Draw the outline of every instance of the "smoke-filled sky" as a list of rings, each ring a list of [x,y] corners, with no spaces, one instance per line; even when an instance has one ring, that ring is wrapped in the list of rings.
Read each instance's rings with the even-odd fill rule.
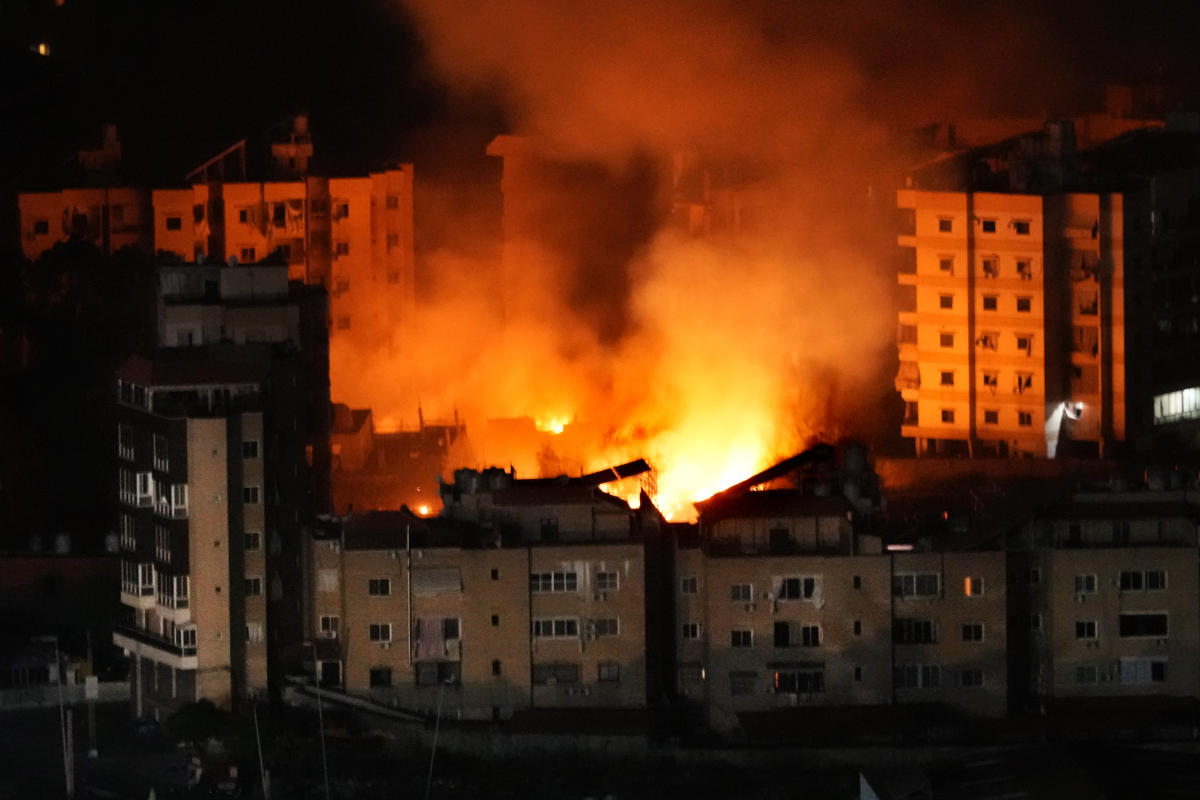
[[[353,390],[334,384],[336,399],[375,407],[377,419],[411,423],[418,401],[429,418],[461,413],[481,437],[485,418],[526,416],[585,424],[590,436],[555,445],[584,469],[643,455],[660,469],[660,488],[679,502],[720,488],[821,436],[895,437],[898,420],[891,380],[895,363],[895,242],[891,216],[897,177],[907,157],[897,133],[924,123],[994,113],[1066,113],[1096,106],[1100,96],[1089,60],[1097,38],[1063,38],[1076,22],[1065,6],[1049,14],[1032,4],[698,2],[693,0],[474,3],[455,0],[405,0],[435,75],[456,95],[492,98],[520,140],[504,146],[504,248],[486,246],[499,232],[470,208],[442,201],[422,221],[445,234],[422,266],[418,319],[374,353],[332,353],[357,376]],[[707,208],[709,235],[689,234],[680,200],[700,198]],[[1107,30],[1094,16],[1081,25]]]

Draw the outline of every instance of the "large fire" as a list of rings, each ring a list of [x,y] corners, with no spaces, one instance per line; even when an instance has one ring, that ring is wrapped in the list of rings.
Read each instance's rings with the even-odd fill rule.
[[[521,137],[501,136],[474,162],[429,175],[416,161],[418,241],[415,313],[372,349],[331,346],[333,395],[394,428],[414,429],[418,407],[428,420],[461,419],[470,440],[446,467],[514,466],[521,477],[577,475],[643,457],[656,469],[655,504],[674,519],[691,518],[692,504],[802,448],[813,438],[862,433],[876,422],[882,397],[891,400],[895,334],[893,209],[889,182],[886,134],[856,66],[813,37],[785,41],[776,35],[775,3],[756,6],[745,17],[720,4],[614,2],[547,13],[548,4],[495,3],[486,6],[406,0],[427,41],[432,65],[452,87],[470,93],[486,86]]]

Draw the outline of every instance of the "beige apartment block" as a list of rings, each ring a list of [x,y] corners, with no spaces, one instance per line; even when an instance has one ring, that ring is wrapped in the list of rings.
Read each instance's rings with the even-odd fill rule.
[[[938,703],[980,716],[1003,716],[1008,708],[1007,670],[1007,579],[1006,554],[1002,551],[975,552],[892,552],[891,559],[893,604],[891,609],[892,641],[894,649],[893,684],[895,703]]]
[[[1197,510],[1180,491],[1079,495],[1029,524],[1014,542],[1011,557],[1017,566],[1015,578],[1026,585],[1024,606],[1016,610],[1024,628],[1020,652],[1015,653],[1016,668],[1027,672],[1027,697],[1034,705],[1054,700],[1132,696],[1200,697],[1200,666],[1196,660],[1200,639],[1196,608],[1198,592]]]
[[[895,383],[906,404],[902,434],[916,442],[918,454],[981,454],[1055,456],[1061,443],[1071,442],[1101,452],[1105,443],[1125,438],[1123,216],[1121,194],[1060,193],[1047,195],[988,192],[922,191],[908,188],[898,193],[898,207],[911,215],[897,243],[908,252],[898,275],[903,294],[899,323],[900,370]]]

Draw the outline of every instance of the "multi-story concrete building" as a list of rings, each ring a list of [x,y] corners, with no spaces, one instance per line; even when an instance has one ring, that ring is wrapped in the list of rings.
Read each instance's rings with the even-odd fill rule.
[[[56,244],[74,238],[89,241],[108,255],[128,246],[149,250],[152,240],[151,194],[144,189],[115,187],[77,188],[54,191],[20,193],[18,199],[22,252],[32,261]]]
[[[912,227],[899,241],[913,253],[899,279],[905,290],[899,333],[901,363],[897,385],[907,405],[902,434],[915,440],[921,454],[983,451],[995,454],[1055,456],[1061,442],[1085,443],[1098,453],[1106,443],[1125,439],[1124,276],[1121,195],[1066,193],[1052,195],[901,190],[898,204],[911,212]]]
[[[311,555],[312,599],[309,622],[322,682],[386,703],[431,713],[440,703],[445,714],[467,718],[508,718],[517,710],[568,708],[645,708],[656,683],[648,678],[648,665],[662,661],[646,627],[647,585],[643,514],[578,478],[566,482],[517,480],[507,472],[459,470],[454,484],[443,487],[447,510],[441,518],[426,519],[405,511],[349,515],[332,533],[314,536]]]
[[[901,433],[914,440],[919,454],[993,453],[1048,456],[1103,453],[1109,445],[1132,438],[1145,445],[1200,417],[1200,377],[1194,356],[1200,317],[1191,300],[1200,281],[1194,270],[1195,195],[1200,191],[1200,123],[1195,115],[1175,114],[1164,125],[1129,132],[1088,151],[1077,152],[1070,122],[1050,123],[1045,130],[954,155],[916,169],[897,199],[905,221],[898,242],[906,250],[899,276],[902,292],[899,331],[900,370],[895,383],[907,406]]]
[[[1009,540],[1013,596],[1009,613],[1021,626],[1010,636],[1014,700],[1016,707],[1045,707],[1058,701],[1154,695],[1178,698],[1200,698],[1200,666],[1195,657],[1200,648],[1200,626],[1197,622],[1198,584],[1197,509],[1183,491],[1141,491],[1080,494],[1039,514]]]
[[[204,697],[224,706],[242,697],[277,688],[284,669],[280,646],[303,639],[303,589],[300,526],[329,507],[329,408],[324,290],[287,282],[287,267],[189,265],[162,267],[158,311],[160,338],[176,346],[160,349],[150,358],[131,358],[118,373],[118,525],[122,550],[122,599],[132,617],[113,639],[134,658],[133,689],[137,713],[158,713]]]

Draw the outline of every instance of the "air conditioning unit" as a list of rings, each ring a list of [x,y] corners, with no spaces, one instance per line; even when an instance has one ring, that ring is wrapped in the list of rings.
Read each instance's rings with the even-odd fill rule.
[[[744,611],[749,612],[753,612],[756,608],[756,603],[747,603],[744,607]]]
[[[391,644],[391,642],[382,642],[380,645],[380,649],[385,650],[390,650]]]

